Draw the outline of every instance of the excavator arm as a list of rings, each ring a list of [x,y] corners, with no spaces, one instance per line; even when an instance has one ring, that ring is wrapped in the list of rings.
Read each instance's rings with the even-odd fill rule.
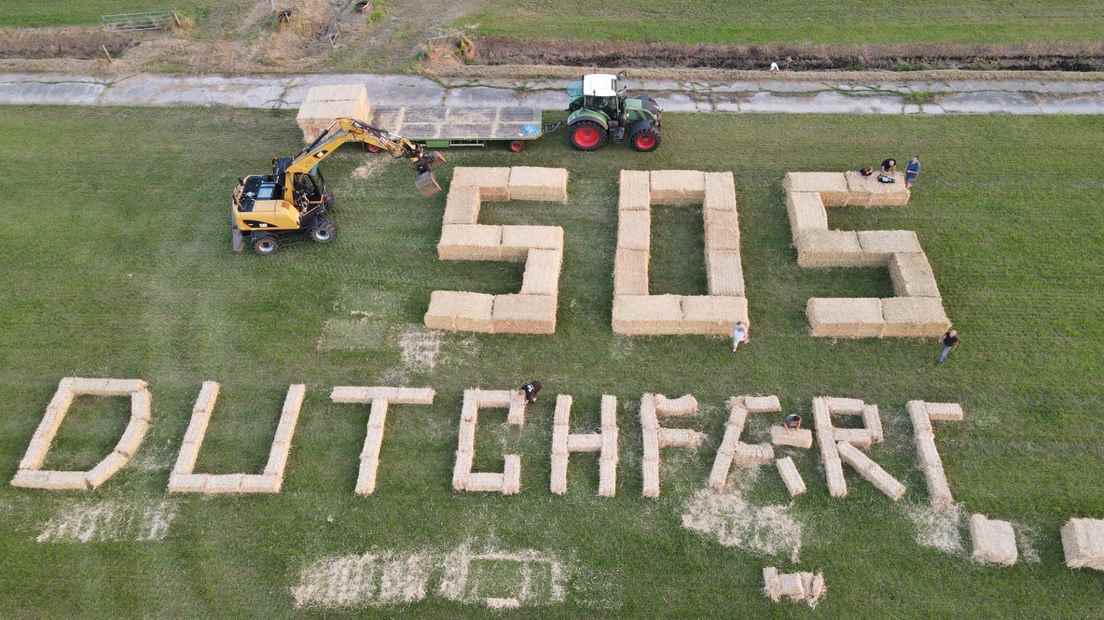
[[[346,142],[359,142],[386,152],[396,158],[404,158],[410,161],[416,170],[416,189],[425,196],[432,196],[442,191],[431,170],[446,161],[439,152],[425,150],[423,146],[403,137],[352,118],[337,118],[314,142],[298,153],[286,169],[285,184],[286,195],[290,197],[295,175],[308,173]]]

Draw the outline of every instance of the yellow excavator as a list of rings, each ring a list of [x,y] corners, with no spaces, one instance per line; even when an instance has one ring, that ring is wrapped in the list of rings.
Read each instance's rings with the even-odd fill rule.
[[[248,242],[257,254],[270,255],[276,252],[285,238],[306,233],[314,242],[327,243],[335,238],[335,224],[329,216],[335,198],[326,188],[319,164],[346,142],[365,143],[371,151],[386,151],[394,157],[409,159],[416,171],[415,185],[419,192],[428,197],[442,191],[431,170],[446,161],[437,151],[426,151],[422,145],[352,118],[338,118],[313,142],[293,157],[274,158],[271,175],[251,175],[240,179],[232,195],[230,224],[233,251],[240,253]]]

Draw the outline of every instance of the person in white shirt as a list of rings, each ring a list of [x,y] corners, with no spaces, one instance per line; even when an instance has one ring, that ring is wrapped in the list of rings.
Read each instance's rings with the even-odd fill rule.
[[[736,352],[739,344],[749,341],[748,329],[747,328],[743,321],[737,321],[734,328],[732,336],[733,342],[731,351]]]

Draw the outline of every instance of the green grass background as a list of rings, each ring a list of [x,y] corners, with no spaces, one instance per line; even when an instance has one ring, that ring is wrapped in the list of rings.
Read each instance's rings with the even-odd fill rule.
[[[401,367],[396,339],[420,322],[434,288],[503,292],[518,290],[522,273],[516,264],[439,262],[435,254],[444,196],[425,201],[413,192],[411,171],[398,163],[365,182],[348,175],[368,156],[347,148],[324,166],[338,199],[339,238],[330,246],[299,244],[271,258],[231,255],[225,218],[236,176],[265,171],[270,157],[299,147],[291,113],[213,109],[41,108],[6,108],[0,120],[6,222],[0,229],[0,403],[0,480],[10,480],[60,376],[143,377],[153,390],[154,423],[135,462],[93,494],[31,492],[0,484],[0,556],[5,558],[0,607],[19,616],[288,616],[301,569],[324,556],[383,550],[447,552],[465,540],[553,552],[578,565],[564,606],[525,610],[528,615],[863,617],[1092,617],[1099,613],[1101,574],[1063,568],[1058,529],[1070,516],[1104,516],[1100,484],[1104,284],[1104,218],[1097,202],[1104,180],[1085,158],[1104,147],[1097,118],[668,115],[661,150],[641,155],[620,146],[580,155],[553,136],[514,156],[503,149],[449,152],[450,165],[547,165],[570,169],[569,204],[488,204],[483,221],[562,225],[567,238],[555,337],[447,335],[438,367],[407,376],[407,383],[437,388],[433,407],[395,407],[389,417],[377,492],[367,499],[352,494],[368,408],[328,403],[330,386],[379,384]],[[687,498],[704,485],[724,426],[723,399],[743,393],[777,393],[787,412],[808,413],[813,395],[855,396],[880,405],[889,437],[871,455],[908,486],[907,504],[927,501],[904,408],[908,399],[962,401],[966,422],[940,425],[937,436],[953,491],[966,508],[1033,527],[1042,562],[995,570],[918,546],[905,512],[849,471],[850,497],[829,499],[814,450],[793,452],[810,489],[791,509],[805,529],[800,568],[824,570],[831,590],[817,609],[771,605],[760,592],[762,566],[790,564],[724,547],[679,525]],[[610,333],[617,176],[620,168],[732,170],[737,186],[753,340],[735,356],[724,341],[697,337],[625,338]],[[909,208],[833,210],[834,228],[917,230],[964,343],[947,367],[935,368],[936,343],[904,340],[836,342],[808,337],[804,306],[810,296],[875,296],[892,294],[885,270],[799,270],[790,244],[780,180],[786,170],[842,170],[915,153],[924,158],[924,172]],[[169,472],[201,382],[210,378],[224,387],[197,470],[214,473],[260,472],[288,383],[309,385],[281,495],[272,497],[171,497],[179,514],[161,543],[38,544],[35,537],[52,514],[90,497],[134,505],[164,500]],[[523,454],[523,491],[516,497],[452,494],[450,476],[462,390],[471,386],[506,388],[535,377],[547,387],[518,436],[503,432],[504,415],[482,415],[477,467],[498,468],[503,451]],[[552,409],[556,392],[576,396],[575,426],[595,429],[601,393],[619,396],[622,445],[617,498],[598,499],[596,459],[574,456],[566,497],[547,492]],[[696,452],[666,451],[659,500],[642,499],[636,402],[643,391],[696,394],[705,411],[687,424],[709,433],[711,444]],[[652,292],[703,290],[699,211],[657,210]],[[89,466],[110,449],[124,424],[124,404],[82,400],[65,421],[47,467]],[[318,350],[325,321],[351,320],[352,309],[368,313],[358,350]],[[432,618],[485,613],[432,595],[409,610]],[[756,502],[787,502],[783,484],[766,469],[752,493]],[[345,610],[331,615],[391,616],[396,607]],[[770,416],[754,416],[747,433],[762,438]],[[595,612],[580,602],[589,596],[621,605]]]

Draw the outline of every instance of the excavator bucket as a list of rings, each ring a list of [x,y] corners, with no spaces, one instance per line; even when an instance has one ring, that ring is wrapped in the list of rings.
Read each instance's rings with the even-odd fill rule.
[[[427,155],[427,164],[430,169],[434,169],[447,162],[445,158],[439,151],[430,151]]]
[[[439,193],[442,189],[431,170],[427,170],[424,172],[418,173],[416,177],[415,184],[418,191],[424,196],[431,197]]]

